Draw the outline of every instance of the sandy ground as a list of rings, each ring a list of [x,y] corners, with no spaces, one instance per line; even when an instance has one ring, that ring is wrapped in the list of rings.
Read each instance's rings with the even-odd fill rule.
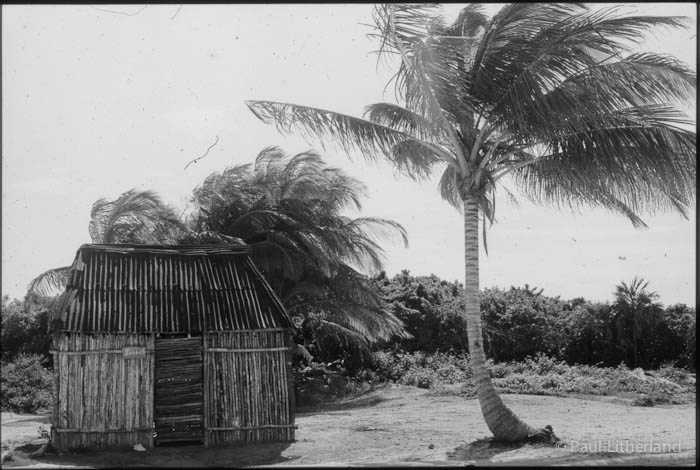
[[[476,400],[449,396],[437,396],[426,390],[402,386],[382,388],[353,399],[298,411],[296,418],[297,430],[295,443],[242,446],[224,449],[205,449],[200,446],[158,448],[143,453],[129,450],[62,455],[48,454],[31,459],[26,452],[16,451],[2,466],[6,468],[33,468],[166,467],[315,466],[339,466],[506,465],[675,465],[696,465],[695,404],[634,407],[626,399],[607,397],[560,397],[517,395],[503,395],[504,401],[526,421],[535,426],[553,425],[556,434],[564,440],[559,446],[527,445],[517,446],[495,445],[488,440],[489,433]],[[38,429],[42,425],[48,429],[48,418],[2,414],[2,447],[14,447],[29,442],[40,443]]]

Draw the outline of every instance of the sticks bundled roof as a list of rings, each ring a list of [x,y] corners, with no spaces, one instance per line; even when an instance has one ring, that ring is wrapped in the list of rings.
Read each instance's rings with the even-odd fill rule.
[[[249,249],[245,247],[122,245],[83,245],[78,251],[72,267],[65,293],[53,315],[53,330],[76,332],[140,332],[195,333],[206,331],[243,330],[292,327],[292,323],[281,303],[249,257]]]

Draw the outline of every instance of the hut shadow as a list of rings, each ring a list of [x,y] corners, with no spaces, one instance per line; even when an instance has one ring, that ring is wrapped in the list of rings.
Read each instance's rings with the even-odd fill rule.
[[[310,403],[305,403],[296,407],[296,415],[312,415],[328,412],[350,410],[371,407],[389,400],[389,398],[373,395],[363,394],[355,397],[339,399],[333,399],[326,401],[318,401]]]
[[[57,454],[53,452],[47,453],[30,461],[20,459],[20,463],[25,465],[36,464],[47,466],[55,465],[81,468],[131,468],[136,467],[159,468],[237,468],[251,466],[269,465],[296,461],[296,456],[286,457],[281,454],[293,443],[289,442],[254,444],[225,447],[205,447],[201,445],[189,445],[158,447],[142,452],[133,451],[129,449],[97,451],[87,451]]]
[[[370,407],[389,400],[386,398],[378,397],[365,397],[346,401],[338,402],[320,403],[308,409],[299,409],[298,412],[311,411],[332,411],[353,409]]]
[[[30,422],[34,422],[40,424],[50,424],[50,416],[44,416],[38,415],[40,416],[31,416],[25,417],[11,421],[1,423],[3,427],[10,427],[24,423]]]
[[[355,390],[348,393],[341,389],[339,394],[338,391],[323,391],[311,388],[307,391],[302,393],[295,391],[295,411],[298,416],[303,415],[313,415],[331,412],[358,409],[371,407],[388,401],[395,400],[401,396],[386,395],[387,386],[374,384],[360,390]]]

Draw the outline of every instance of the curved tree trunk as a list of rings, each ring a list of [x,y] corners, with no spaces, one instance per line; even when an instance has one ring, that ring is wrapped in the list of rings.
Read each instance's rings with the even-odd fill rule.
[[[479,296],[479,268],[478,264],[479,252],[478,209],[476,198],[467,195],[464,199],[463,209],[465,238],[465,282],[464,289],[468,342],[471,366],[473,371],[478,397],[486,423],[496,440],[503,441],[519,441],[538,434],[538,431],[520,419],[502,402],[493,385],[485,363],[486,359],[483,344]]]

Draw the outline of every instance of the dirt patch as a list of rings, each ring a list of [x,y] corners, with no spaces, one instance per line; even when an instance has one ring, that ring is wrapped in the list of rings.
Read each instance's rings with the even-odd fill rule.
[[[125,451],[93,452],[71,455],[45,455],[40,458],[8,461],[4,467],[31,465],[85,467],[124,467],[147,466],[170,467],[200,467],[322,465],[326,466],[443,465],[469,464],[484,465],[686,465],[695,463],[695,404],[632,407],[627,400],[615,400],[611,398],[503,395],[504,401],[526,421],[538,428],[550,423],[563,442],[556,446],[533,444],[514,446],[493,443],[482,417],[477,400],[450,396],[438,396],[427,390],[404,386],[388,386],[357,396],[319,406],[300,409],[296,417],[297,430],[295,443],[245,446],[223,449],[205,449],[200,446],[160,448],[145,452]],[[3,417],[3,442],[6,425]]]
[[[1,413],[2,433],[2,450],[13,448],[36,441],[41,442],[42,438],[40,431],[44,429],[48,432],[50,429],[50,418],[48,414],[31,415],[3,412]]]

